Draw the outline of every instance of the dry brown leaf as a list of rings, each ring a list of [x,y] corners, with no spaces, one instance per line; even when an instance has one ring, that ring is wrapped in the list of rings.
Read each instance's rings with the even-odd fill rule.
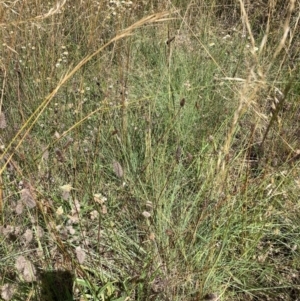
[[[75,249],[77,260],[78,258],[78,262],[81,264],[85,261],[86,255],[84,250],[81,250],[83,249],[79,246]]]
[[[187,162],[187,163],[191,163],[193,160],[193,155],[192,154],[188,152],[187,155],[187,160],[186,158]]]
[[[123,172],[122,166],[121,165],[118,161],[114,161],[113,164],[113,170],[116,176],[120,178],[122,178],[124,173]]]
[[[155,233],[151,232],[149,236],[149,238],[151,241],[155,241]]]
[[[26,264],[26,259],[25,257],[21,255],[22,256],[19,256],[17,257],[15,265],[18,271],[21,272],[22,272]]]
[[[70,196],[70,193],[66,191],[63,191],[62,194],[62,199],[65,201],[69,200]]]
[[[31,282],[36,280],[36,270],[33,264],[29,261],[27,261],[23,271],[23,276],[25,281],[27,282]]]
[[[0,115],[0,129],[3,129],[7,127],[6,119],[5,116],[3,112],[1,112]]]
[[[0,226],[2,227],[0,228],[3,235],[6,236],[14,232],[15,230],[14,226],[8,225],[4,226]]]
[[[68,215],[68,224],[78,224],[79,222],[79,217],[77,213],[72,213],[72,215]]]
[[[56,131],[54,135],[56,139],[59,139],[60,138],[60,134]]]
[[[11,300],[14,294],[16,287],[14,285],[7,283],[5,284],[1,287],[1,298],[6,301],[7,301]]]
[[[42,238],[44,234],[44,231],[42,227],[38,226],[36,228],[36,232],[35,233],[37,238]]]
[[[33,264],[23,256],[22,255],[17,257],[15,265],[17,269],[22,275],[25,281],[27,282],[31,282],[36,280],[36,270]]]
[[[14,229],[14,234],[18,236],[21,232],[21,228],[22,230],[21,226],[16,226]]]
[[[66,228],[71,235],[74,235],[76,232],[72,225],[70,226],[66,226]]]
[[[42,158],[44,161],[48,161],[49,157],[49,152],[47,147],[44,147],[42,150]]]
[[[33,238],[33,234],[32,230],[28,229],[27,229],[23,235],[23,238],[26,245],[27,245],[31,242]]]
[[[30,208],[34,208],[36,206],[36,202],[33,197],[29,189],[25,188],[23,189],[22,189],[20,193],[21,195],[21,200],[24,204]]]
[[[15,209],[16,214],[19,215],[23,213],[23,207],[24,209],[23,202],[22,201],[19,201],[18,200],[17,205]]]

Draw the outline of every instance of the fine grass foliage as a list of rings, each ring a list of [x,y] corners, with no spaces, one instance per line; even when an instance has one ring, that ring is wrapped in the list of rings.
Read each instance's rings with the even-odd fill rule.
[[[2,2],[0,6],[2,43],[1,47],[0,142],[1,146],[0,229],[0,285],[2,300],[123,300],[297,300],[299,293],[299,148],[299,40],[298,36],[299,4],[294,1],[268,1],[258,7],[245,1],[205,1],[75,1],[48,1]]]

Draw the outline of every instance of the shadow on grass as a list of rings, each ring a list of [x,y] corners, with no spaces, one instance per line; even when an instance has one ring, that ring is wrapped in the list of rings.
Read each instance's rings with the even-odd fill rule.
[[[74,278],[70,271],[45,271],[40,274],[41,285],[41,289],[39,299],[39,301],[74,301],[72,290]]]

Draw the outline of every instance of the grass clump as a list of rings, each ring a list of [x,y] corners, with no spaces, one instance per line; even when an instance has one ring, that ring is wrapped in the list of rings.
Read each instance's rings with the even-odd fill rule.
[[[42,4],[35,2],[2,5],[5,16],[1,25],[4,44],[1,61],[2,81],[0,126],[1,130],[1,183],[0,270],[1,298],[7,300],[295,300],[299,294],[299,243],[298,166],[299,152],[297,123],[298,119],[299,61],[297,28],[299,9],[293,1],[286,5],[270,2],[260,11],[253,5],[228,1],[225,5],[175,1],[159,3],[155,1],[137,4],[130,1],[104,1],[100,3],[91,0]],[[276,5],[282,5],[284,12],[276,14]],[[261,20],[262,10],[268,16]]]

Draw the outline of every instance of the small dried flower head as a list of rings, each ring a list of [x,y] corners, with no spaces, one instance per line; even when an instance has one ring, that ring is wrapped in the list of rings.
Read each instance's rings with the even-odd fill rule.
[[[92,220],[96,220],[94,219],[98,218],[99,214],[98,211],[94,210],[91,212],[90,213],[90,217]]]
[[[60,186],[60,189],[63,191],[69,192],[73,189],[71,185],[69,184],[65,184],[67,185]]]
[[[67,201],[68,200],[70,196],[70,191],[74,188],[69,184],[65,184],[67,185],[60,186],[60,188],[62,191],[62,199]]]
[[[56,214],[59,216],[61,216],[64,212],[63,207],[62,206],[58,207],[58,209],[56,210]]]
[[[96,193],[98,194],[94,194],[94,201],[99,204],[101,205],[105,203],[107,200],[107,198],[100,193]]]
[[[151,214],[149,212],[145,211],[141,214],[146,218],[150,218],[151,216]]]

